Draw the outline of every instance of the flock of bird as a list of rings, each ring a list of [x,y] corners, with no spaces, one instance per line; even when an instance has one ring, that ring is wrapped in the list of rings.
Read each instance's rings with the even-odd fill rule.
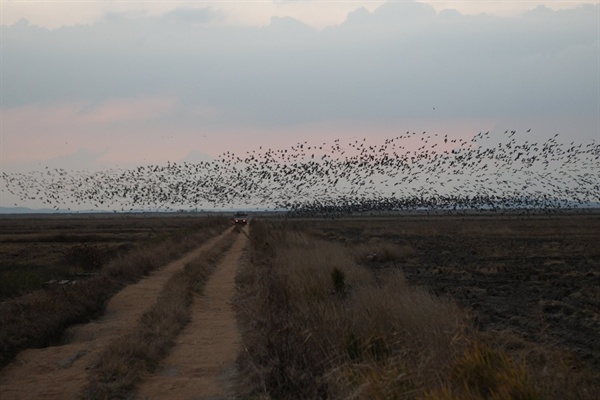
[[[353,138],[346,143],[338,139],[317,144],[302,142],[285,149],[258,149],[239,154],[226,152],[213,161],[196,163],[168,163],[164,165],[148,165],[130,169],[116,168],[93,172],[47,168],[25,173],[2,173],[5,190],[25,201],[40,201],[56,210],[87,207],[122,212],[145,210],[159,211],[239,208],[286,211],[291,214],[300,215],[413,210],[440,210],[446,212],[461,210],[523,210],[540,209],[550,211],[567,208],[600,206],[600,144],[593,142],[587,144],[558,142],[558,134],[542,143],[518,140],[522,137],[512,130],[501,134],[479,133],[469,140],[450,138],[446,135],[407,132],[378,144],[370,144],[366,138]]]

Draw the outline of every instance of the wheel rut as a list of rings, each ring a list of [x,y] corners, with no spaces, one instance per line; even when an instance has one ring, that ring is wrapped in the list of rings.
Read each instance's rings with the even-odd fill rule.
[[[231,387],[235,374],[235,363],[241,339],[232,303],[235,292],[235,275],[247,240],[247,228],[244,228],[228,252],[223,258],[206,284],[201,295],[195,295],[192,306],[192,320],[177,338],[175,346],[154,375],[150,376],[140,385],[135,398],[139,400],[168,399],[190,400],[203,399],[229,399],[233,397]]]

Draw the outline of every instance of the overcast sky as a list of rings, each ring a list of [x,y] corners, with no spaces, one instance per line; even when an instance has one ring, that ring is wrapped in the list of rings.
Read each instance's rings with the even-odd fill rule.
[[[565,140],[600,141],[600,10],[598,2],[412,2],[314,1],[210,2],[24,2],[5,0],[1,3],[1,164],[3,171],[17,171],[56,164],[74,168],[91,168],[208,159],[228,150],[242,152],[262,146],[282,147],[306,140],[315,142],[339,138],[366,137],[376,141],[410,130],[471,137],[481,131],[531,130],[531,136],[541,140],[559,133]]]

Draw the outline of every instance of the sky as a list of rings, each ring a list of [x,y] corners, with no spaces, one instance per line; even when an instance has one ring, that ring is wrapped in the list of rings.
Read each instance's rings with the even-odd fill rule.
[[[364,137],[377,142],[407,131],[424,131],[468,139],[480,132],[526,131],[535,140],[544,140],[559,132],[563,141],[600,142],[600,2],[501,1],[319,1],[315,0],[207,1],[1,1],[0,6],[0,166],[3,172],[20,172],[52,166],[76,169],[93,169],[117,166],[130,167],[157,163],[210,160],[229,150],[241,153],[260,146],[282,148],[301,141],[317,142]],[[12,202],[3,197],[0,203]]]

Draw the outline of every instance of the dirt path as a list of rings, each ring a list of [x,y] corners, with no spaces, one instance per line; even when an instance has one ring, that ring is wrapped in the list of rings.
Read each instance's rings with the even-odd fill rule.
[[[87,370],[105,345],[113,339],[126,333],[135,326],[140,317],[156,300],[164,285],[173,274],[202,253],[216,244],[230,230],[228,230],[181,258],[156,271],[136,284],[130,285],[115,295],[109,302],[104,316],[93,322],[71,328],[65,336],[67,344],[39,349],[29,349],[20,353],[13,362],[0,371],[0,400],[21,399],[75,399],[87,382]]]
[[[140,387],[136,398],[141,400],[160,399],[232,399],[230,384],[234,378],[235,362],[240,341],[240,334],[237,327],[236,317],[231,305],[234,296],[236,271],[247,239],[246,227],[235,242],[205,286],[203,294],[196,296],[192,305],[192,319],[178,338],[176,345],[157,373],[144,381]]]

